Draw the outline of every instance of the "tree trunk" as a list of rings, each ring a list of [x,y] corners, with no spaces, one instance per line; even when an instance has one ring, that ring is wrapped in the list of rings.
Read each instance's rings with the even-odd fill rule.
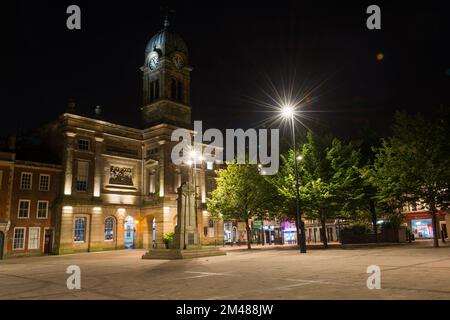
[[[370,208],[371,215],[372,219],[373,229],[375,236],[375,241],[378,242],[378,230],[377,219],[378,221],[375,205],[375,203],[373,199],[371,199],[369,204]]]
[[[322,233],[322,237],[324,248],[328,248],[328,242],[326,228],[326,218],[322,210],[321,218],[321,222],[322,228],[321,227]]]
[[[436,210],[434,202],[433,200],[430,205],[430,208],[432,217],[433,231],[434,247],[439,247],[438,236],[438,231],[436,223],[437,223],[436,218]]]
[[[246,219],[245,221],[246,225],[247,237],[247,246],[250,251],[251,248],[251,231],[249,223],[249,219]]]

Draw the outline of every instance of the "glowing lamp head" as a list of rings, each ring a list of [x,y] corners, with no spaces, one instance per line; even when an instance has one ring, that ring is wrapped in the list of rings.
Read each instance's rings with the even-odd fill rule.
[[[287,118],[291,118],[294,114],[294,108],[290,105],[285,105],[284,107],[283,105],[281,112],[282,110],[282,113],[283,117]]]

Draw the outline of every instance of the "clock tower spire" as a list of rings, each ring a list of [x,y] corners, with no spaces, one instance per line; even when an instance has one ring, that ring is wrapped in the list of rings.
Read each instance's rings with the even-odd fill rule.
[[[144,122],[146,126],[151,126],[162,123],[174,125],[180,127],[189,128],[191,124],[190,89],[190,73],[193,69],[189,64],[187,46],[180,36],[171,30],[170,24],[167,15],[164,20],[163,29],[151,38],[146,47],[145,52],[145,61],[141,69],[143,73],[143,102],[142,113]]]

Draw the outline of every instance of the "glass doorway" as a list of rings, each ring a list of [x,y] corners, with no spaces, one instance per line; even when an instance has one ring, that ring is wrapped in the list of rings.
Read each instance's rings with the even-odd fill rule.
[[[125,219],[124,230],[124,247],[127,249],[133,249],[135,245],[135,231],[136,233],[135,226],[135,222],[133,217],[129,216]]]

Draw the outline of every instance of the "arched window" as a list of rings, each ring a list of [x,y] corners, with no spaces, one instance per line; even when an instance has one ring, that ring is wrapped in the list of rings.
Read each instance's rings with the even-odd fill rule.
[[[105,219],[104,240],[106,241],[110,241],[114,240],[114,219],[113,217],[109,217]]]
[[[86,229],[86,218],[76,218],[75,222],[74,235],[74,242],[83,242],[85,241]]]
[[[208,226],[210,227],[208,228],[213,228],[214,226],[214,221],[213,220],[209,220]]]

